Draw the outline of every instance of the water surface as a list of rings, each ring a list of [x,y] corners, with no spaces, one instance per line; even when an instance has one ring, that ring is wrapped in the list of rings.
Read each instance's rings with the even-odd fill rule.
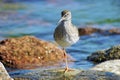
[[[40,0],[42,1],[25,2],[11,3],[3,5],[0,6],[0,40],[10,37],[15,37],[27,35],[32,35],[37,37],[40,39],[54,42],[53,35],[54,30],[60,18],[60,14],[62,10],[67,9],[71,11],[72,13],[72,20],[74,24],[78,27],[82,26],[83,25],[91,25],[94,27],[105,29],[107,29],[115,27],[120,28],[120,1],[118,0],[72,0],[64,0],[64,2],[61,0]],[[92,35],[81,36],[79,41],[75,44],[67,49],[68,54],[69,54],[76,59],[75,63],[73,64],[68,65],[73,68],[84,69],[88,69],[92,67],[93,65],[94,64],[86,60],[86,57],[92,53],[98,50],[109,48],[109,47],[120,44],[120,35],[102,36],[104,35],[96,34],[90,34]]]

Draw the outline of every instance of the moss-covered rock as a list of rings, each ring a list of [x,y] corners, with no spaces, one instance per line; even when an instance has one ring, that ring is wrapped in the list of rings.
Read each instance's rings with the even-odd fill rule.
[[[36,69],[38,70],[33,70],[35,71],[27,73],[17,76],[18,75],[13,76],[14,80],[119,80],[120,76],[113,73],[100,71],[90,70],[84,70],[74,69],[69,71],[65,73],[64,74],[64,69],[58,69],[46,70]]]
[[[99,51],[92,53],[89,57],[88,55],[87,59],[96,63],[98,63],[108,60],[120,59],[120,45],[116,46],[114,46],[108,49]]]
[[[120,78],[120,76],[110,72],[99,71],[93,70],[85,70],[87,71],[83,71],[76,75],[72,80],[119,80]]]
[[[16,80],[120,80],[120,60],[109,60],[111,61],[106,61],[93,67],[94,68],[91,68],[88,70],[75,69],[71,69],[67,72],[64,72],[65,69],[61,68],[53,69],[42,70],[41,68],[32,70],[28,71],[30,72],[19,74],[12,74],[11,77],[12,77]]]

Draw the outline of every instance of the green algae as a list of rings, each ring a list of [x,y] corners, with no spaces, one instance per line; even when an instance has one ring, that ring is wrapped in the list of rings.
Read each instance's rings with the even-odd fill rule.
[[[99,24],[107,23],[111,23],[120,22],[120,18],[115,18],[117,19],[106,19],[99,21],[95,22]]]
[[[87,60],[94,61],[92,62],[98,63],[108,60],[120,59],[120,45],[116,46],[114,46],[110,48],[105,50],[97,51],[93,53],[89,56],[88,55]]]
[[[0,11],[7,10],[17,10],[26,9],[26,6],[22,4],[14,3],[4,3],[0,2]]]
[[[55,69],[45,70],[37,69],[32,71],[34,72],[25,73],[27,74],[22,74],[18,76],[14,76],[14,80],[115,80],[119,79],[119,76],[109,72],[100,71],[90,70],[84,70],[76,69],[72,69],[69,71],[65,73],[64,74],[64,70],[63,68],[61,69]]]

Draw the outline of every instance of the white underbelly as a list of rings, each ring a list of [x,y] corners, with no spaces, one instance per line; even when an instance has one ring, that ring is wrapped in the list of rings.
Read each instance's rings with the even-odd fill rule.
[[[79,36],[71,36],[67,35],[62,38],[56,41],[61,47],[66,47],[70,46],[75,43],[79,40]]]

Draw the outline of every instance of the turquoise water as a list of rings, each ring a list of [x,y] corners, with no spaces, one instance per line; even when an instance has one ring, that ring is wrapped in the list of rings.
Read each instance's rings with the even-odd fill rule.
[[[53,32],[60,18],[60,14],[62,10],[67,9],[71,11],[73,19],[72,20],[75,25],[79,27],[84,25],[88,25],[99,28],[106,29],[116,27],[120,28],[120,0],[64,0],[64,2],[61,0],[40,0],[42,1],[24,2],[14,3],[19,6],[18,8],[10,7],[12,8],[0,7],[0,40],[2,40],[9,37],[14,37],[28,35],[32,35],[37,37],[40,39],[54,42],[53,36]],[[105,36],[98,34],[90,34],[92,35],[81,36],[79,41],[75,44],[67,49],[68,54],[69,54],[75,58],[76,60],[74,64],[69,64],[70,67],[75,68],[84,69],[88,69],[93,66],[93,63],[86,60],[87,56],[91,54],[93,52],[99,50],[108,48],[112,46],[120,44],[120,35],[113,35]],[[14,4],[11,4],[11,6],[14,6]],[[21,6],[25,6],[23,7],[21,9]]]

